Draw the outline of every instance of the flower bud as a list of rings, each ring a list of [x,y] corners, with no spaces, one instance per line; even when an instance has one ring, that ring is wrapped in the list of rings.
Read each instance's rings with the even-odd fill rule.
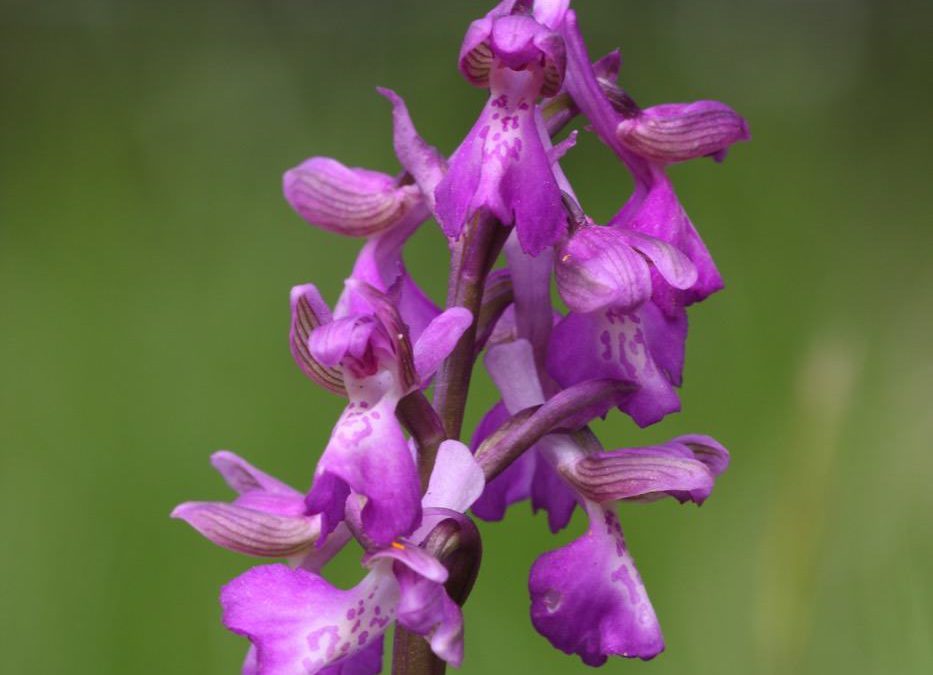
[[[616,129],[617,138],[628,148],[643,157],[667,163],[677,162],[710,155],[719,161],[723,159],[729,146],[736,142],[746,140],[750,137],[747,122],[728,106],[717,101],[698,101],[687,104],[666,104],[645,109],[636,117],[623,120]]]
[[[420,192],[415,185],[399,186],[392,177],[382,173],[359,168],[350,168],[333,159],[322,157],[314,157],[285,173],[283,181],[284,196],[295,211],[311,224],[327,231],[347,236],[362,237],[374,235],[388,230],[401,221],[420,200]]]

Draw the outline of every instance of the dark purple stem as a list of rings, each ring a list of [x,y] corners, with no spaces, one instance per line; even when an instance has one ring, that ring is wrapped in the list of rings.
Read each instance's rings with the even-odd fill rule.
[[[487,482],[495,478],[525,451],[545,435],[558,431],[572,431],[585,425],[589,420],[586,413],[594,404],[605,401],[619,402],[620,398],[633,390],[632,384],[618,380],[605,379],[587,381],[564,390],[540,406],[520,412],[508,420],[477,449],[476,457],[484,471]]]
[[[401,399],[397,407],[396,413],[400,421],[407,429],[418,446],[418,466],[422,492],[426,492],[436,458],[439,446],[446,438],[443,424],[437,413],[422,391],[418,390]]]
[[[436,380],[434,404],[442,420],[448,438],[459,439],[474,362],[474,348],[477,332],[477,318],[480,314],[486,278],[510,231],[488,216],[478,216],[469,224],[464,233],[453,246],[448,287],[447,308],[464,307],[472,313],[474,320],[441,367]]]

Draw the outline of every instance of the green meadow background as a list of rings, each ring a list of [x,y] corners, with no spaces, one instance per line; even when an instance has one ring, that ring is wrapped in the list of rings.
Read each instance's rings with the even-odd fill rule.
[[[341,405],[295,369],[286,345],[289,287],[312,280],[333,301],[359,245],[306,226],[280,197],[280,173],[311,155],[335,156],[348,164],[395,172],[388,104],[373,89],[385,84],[405,96],[422,135],[449,152],[471,125],[484,100],[454,69],[465,26],[492,1],[178,0],[0,0],[0,672],[14,674],[217,674],[237,672],[246,644],[219,625],[218,588],[254,562],[213,547],[168,514],[183,499],[227,499],[229,492],[207,462],[211,451],[226,447],[304,489]],[[724,99],[749,119],[754,142],[736,147],[724,165],[697,161],[672,169],[680,195],[728,281],[726,291],[693,309],[683,412],[643,432],[617,415],[595,426],[608,446],[644,444],[689,431],[713,434],[731,448],[734,462],[702,509],[665,502],[621,507],[622,524],[664,628],[669,649],[651,663],[610,660],[605,672],[658,674],[925,674],[933,672],[933,300],[929,27],[933,12],[928,2],[864,0],[579,0],[576,5],[593,54],[623,47],[623,83],[642,105],[702,98]],[[582,663],[551,648],[528,622],[527,571],[536,556],[583,532],[580,518],[558,538],[523,503],[502,523],[482,524],[487,555],[467,615],[466,673],[584,673]],[[564,164],[586,207],[599,220],[614,212],[631,187],[624,171],[591,135],[584,134]],[[447,255],[436,227],[429,226],[412,242],[407,259],[421,282],[440,298]],[[336,565],[335,580],[349,585],[362,574],[353,553]],[[470,416],[473,421],[494,398],[488,381],[480,379]]]

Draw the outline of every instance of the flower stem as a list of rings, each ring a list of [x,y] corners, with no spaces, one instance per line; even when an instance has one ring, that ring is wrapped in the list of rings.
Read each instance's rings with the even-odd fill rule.
[[[397,407],[396,412],[399,419],[414,439],[418,447],[418,466],[422,492],[423,494],[427,489],[439,447],[446,437],[443,424],[432,405],[427,399],[423,391],[417,390],[401,399]]]
[[[472,313],[474,321],[460,339],[453,351],[440,368],[435,385],[435,406],[443,422],[448,438],[459,439],[475,357],[474,348],[477,330],[477,318],[480,312],[486,278],[508,236],[509,229],[502,226],[494,219],[484,215],[478,215],[468,226],[458,241],[453,244],[448,288],[447,307],[464,307]]]
[[[419,471],[424,489],[431,474],[439,442],[446,438],[460,439],[468,392],[476,355],[475,344],[486,279],[504,244],[510,230],[488,216],[478,214],[452,248],[447,301],[447,308],[464,307],[470,311],[474,319],[440,369],[435,382],[434,410],[428,414],[424,397],[406,397],[399,408],[399,417],[419,443]],[[393,646],[393,675],[444,675],[447,664],[432,652],[429,644],[421,637],[396,624]],[[465,601],[479,568],[479,556],[468,556],[470,564],[458,566],[469,570],[469,584],[452,572],[447,585],[453,590],[452,584],[460,587],[450,596],[460,605]],[[438,418],[442,426],[439,430],[435,425]]]

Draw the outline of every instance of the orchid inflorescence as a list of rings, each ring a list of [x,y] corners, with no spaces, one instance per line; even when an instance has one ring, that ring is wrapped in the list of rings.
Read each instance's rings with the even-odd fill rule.
[[[480,537],[471,517],[499,521],[511,504],[530,498],[533,509],[545,509],[552,532],[566,528],[577,505],[586,513],[590,527],[582,537],[537,559],[530,572],[531,621],[555,647],[597,667],[611,655],[651,659],[664,648],[658,621],[627,547],[615,511],[619,501],[651,501],[665,496],[701,504],[730,460],[724,447],[708,436],[684,435],[663,444],[606,450],[586,425],[617,407],[643,428],[678,410],[687,326],[686,308],[723,287],[715,264],[680,204],[665,170],[668,164],[706,156],[721,162],[731,144],[748,138],[747,124],[734,110],[713,100],[642,108],[617,84],[618,51],[592,63],[568,0],[505,0],[468,28],[459,56],[459,70],[472,85],[490,90],[488,101],[461,145],[447,158],[418,135],[400,95],[379,89],[392,105],[395,151],[404,170],[397,176],[346,166],[333,159],[315,156],[284,174],[284,196],[299,215],[318,228],[365,241],[333,311],[311,283],[292,288],[290,350],[305,376],[347,401],[317,466],[309,493],[301,493],[226,451],[213,455],[214,466],[238,495],[231,503],[187,502],[173,512],[219,546],[254,556],[285,559],[288,563],[256,566],[227,584],[221,592],[224,625],[252,641],[242,672],[275,675],[318,673],[362,675],[381,671],[384,632],[395,623],[394,672],[434,673],[463,659],[462,606],[475,580],[481,557]],[[634,191],[606,225],[596,224],[582,208],[559,161],[574,145],[577,131],[554,140],[578,116],[617,157],[634,178]],[[451,256],[446,309],[441,311],[406,271],[401,254],[408,238],[433,216],[449,241]],[[471,372],[480,357],[502,396],[475,428],[469,448],[460,439]],[[336,589],[321,573],[328,561],[354,539],[362,548],[366,576],[350,590]],[[551,272],[566,313],[552,307]]]

